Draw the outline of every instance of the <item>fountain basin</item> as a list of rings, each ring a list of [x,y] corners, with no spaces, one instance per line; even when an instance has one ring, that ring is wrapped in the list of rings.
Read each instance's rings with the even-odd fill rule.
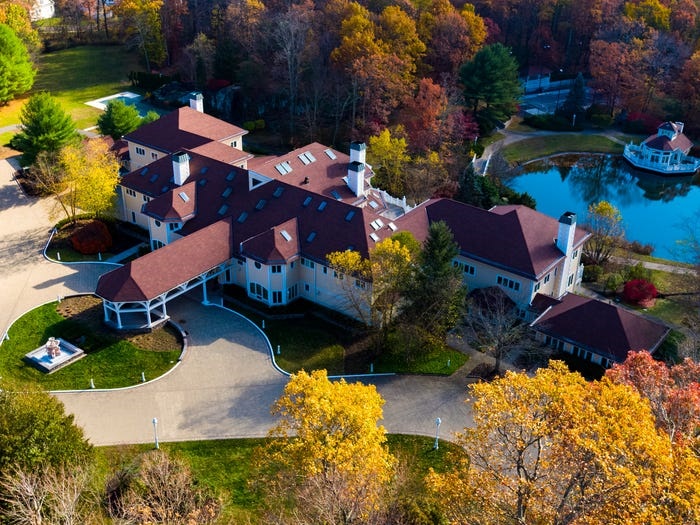
[[[26,354],[24,359],[41,371],[50,374],[80,359],[86,355],[83,350],[60,338],[55,338],[51,337],[45,344]]]

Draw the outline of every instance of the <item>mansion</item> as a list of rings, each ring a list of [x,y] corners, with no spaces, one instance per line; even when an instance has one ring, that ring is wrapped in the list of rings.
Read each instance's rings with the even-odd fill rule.
[[[326,256],[333,251],[355,250],[366,258],[376,244],[400,231],[408,231],[420,242],[426,239],[430,223],[443,220],[452,231],[460,252],[453,262],[461,271],[467,288],[500,287],[525,316],[538,296],[558,301],[577,288],[582,278],[581,250],[590,234],[577,225],[576,213],[566,212],[557,220],[523,206],[504,205],[485,210],[448,199],[431,199],[414,207],[371,186],[372,169],[366,160],[366,145],[352,142],[349,155],[316,142],[275,157],[254,157],[243,151],[244,130],[205,114],[200,99],[193,99],[190,106],[175,111],[125,136],[129,154],[129,172],[122,177],[118,188],[121,219],[148,230],[152,252],[101,276],[96,292],[103,300],[105,322],[119,329],[149,329],[168,320],[167,301],[197,288],[206,304],[212,283],[236,285],[247,291],[248,297],[270,307],[285,305],[301,298],[353,317],[340,280],[346,277],[330,268]],[[612,357],[598,355],[599,364]]]

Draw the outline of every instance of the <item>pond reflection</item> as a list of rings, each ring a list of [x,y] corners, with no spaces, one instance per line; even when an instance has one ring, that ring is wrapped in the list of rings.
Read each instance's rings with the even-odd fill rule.
[[[683,222],[700,210],[700,177],[665,177],[633,170],[619,156],[601,155],[590,155],[578,156],[566,155],[526,165],[517,174],[505,182],[518,192],[526,191],[536,199],[538,210],[555,217],[568,210],[576,212],[583,222],[588,205],[605,199],[619,208],[624,220],[627,238],[655,246],[654,256],[680,260],[684,258],[678,249],[678,242],[684,238]]]

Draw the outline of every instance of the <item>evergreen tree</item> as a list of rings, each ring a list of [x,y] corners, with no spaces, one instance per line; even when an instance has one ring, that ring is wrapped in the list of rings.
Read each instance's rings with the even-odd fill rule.
[[[49,93],[41,92],[32,96],[22,109],[20,119],[23,130],[12,138],[11,147],[23,152],[22,161],[25,166],[32,165],[41,151],[56,152],[66,145],[75,142],[78,137],[74,123],[69,115],[65,112],[57,101]]]
[[[411,303],[409,315],[415,323],[423,328],[428,333],[442,338],[457,322],[464,310],[465,291],[460,270],[452,262],[459,252],[451,231],[445,222],[439,221],[430,224],[429,233],[419,257],[419,264],[414,281],[409,292]]]
[[[582,119],[585,112],[586,96],[586,87],[585,80],[582,74],[579,73],[573,83],[573,85],[567,96],[562,108],[561,113],[568,118],[573,118],[573,114]]]
[[[508,48],[499,43],[483,47],[471,61],[465,63],[460,70],[460,78],[464,87],[464,95],[467,106],[471,108],[480,128],[482,135],[490,133],[498,123],[506,120],[515,112],[521,91],[521,87],[518,77],[518,65]]]
[[[142,120],[136,107],[127,104],[121,100],[115,100],[108,103],[106,110],[97,120],[97,124],[101,134],[111,136],[114,140],[118,140],[123,136],[137,129],[141,125]]]
[[[36,71],[33,66],[27,49],[21,40],[8,25],[0,24],[0,105],[6,104],[17,96],[26,92],[32,87]]]

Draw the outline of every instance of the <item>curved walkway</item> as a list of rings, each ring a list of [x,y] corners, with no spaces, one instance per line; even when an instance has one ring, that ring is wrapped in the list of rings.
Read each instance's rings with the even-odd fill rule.
[[[169,306],[169,313],[189,332],[190,346],[181,364],[169,374],[155,381],[126,390],[69,392],[56,393],[95,445],[146,442],[154,440],[152,418],[157,417],[159,438],[164,441],[264,436],[274,422],[269,412],[271,404],[281,393],[287,379],[273,367],[265,338],[249,323],[232,312],[213,306],[208,307],[187,299],[182,299]],[[66,295],[93,292],[99,275],[110,268],[99,263],[67,265],[47,262],[41,254],[53,221],[49,219],[50,202],[25,197],[12,179],[14,168],[12,161],[2,160],[0,164],[0,291],[0,334],[4,334],[14,319],[38,305]],[[386,401],[383,423],[389,432],[435,435],[435,418],[441,417],[440,437],[447,438],[470,423],[470,407],[465,403],[467,379],[463,370],[448,378],[400,376],[367,378],[361,380],[374,383]]]

